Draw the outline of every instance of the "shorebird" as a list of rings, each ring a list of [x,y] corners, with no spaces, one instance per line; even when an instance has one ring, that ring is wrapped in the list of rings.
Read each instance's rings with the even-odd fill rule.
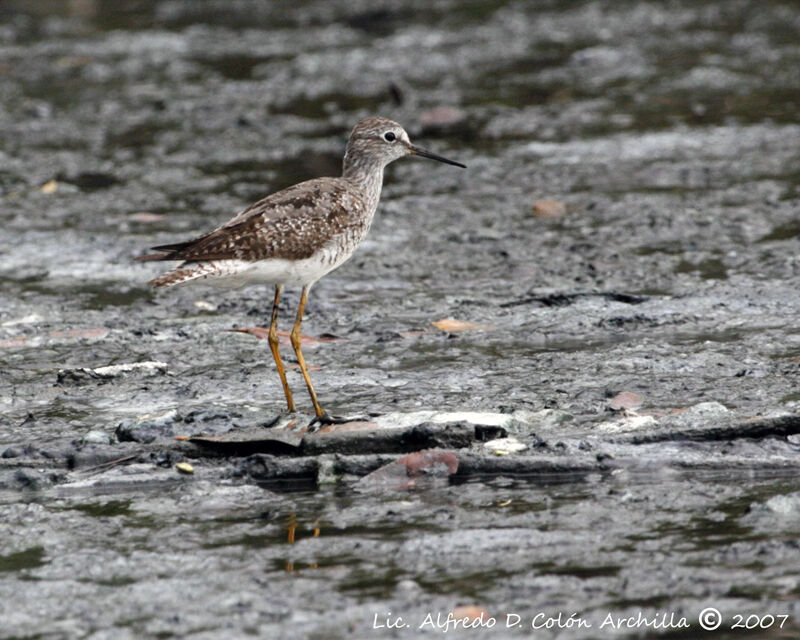
[[[148,282],[155,287],[166,287],[202,280],[236,286],[247,284],[266,284],[275,286],[268,341],[277,369],[290,414],[296,410],[279,350],[277,330],[279,300],[285,286],[302,286],[302,291],[290,339],[315,411],[313,423],[328,424],[342,421],[329,415],[321,406],[314,390],[302,350],[300,329],[310,288],[317,280],[342,264],[350,257],[369,231],[380,197],[385,166],[403,156],[414,155],[465,168],[462,164],[433,153],[412,144],[407,133],[397,122],[381,117],[371,117],[359,122],[350,133],[345,152],[342,177],[322,177],[300,183],[266,197],[243,210],[230,220],[212,231],[188,241],[154,247],[160,253],[142,256],[138,260],[182,261],[174,269]]]

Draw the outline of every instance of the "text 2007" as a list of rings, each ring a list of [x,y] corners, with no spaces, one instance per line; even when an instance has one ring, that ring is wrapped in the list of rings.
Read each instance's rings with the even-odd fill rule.
[[[768,629],[773,627],[781,629],[789,618],[789,615],[774,615],[768,614],[761,616],[754,614],[747,616],[736,614],[732,616],[734,621],[730,629],[742,628],[750,630],[758,628],[763,629]]]

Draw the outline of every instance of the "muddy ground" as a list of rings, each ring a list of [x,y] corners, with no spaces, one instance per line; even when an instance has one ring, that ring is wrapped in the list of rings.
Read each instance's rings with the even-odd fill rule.
[[[733,637],[740,621],[747,637],[793,638],[800,634],[800,478],[799,186],[800,182],[800,6],[795,2],[353,2],[9,0],[0,14],[0,638],[347,638],[441,636],[435,618],[474,604],[498,621],[493,628],[449,630],[449,637]],[[265,341],[229,329],[266,325],[272,293],[259,287],[230,291],[192,287],[155,293],[144,285],[161,267],[132,261],[152,245],[174,242],[218,225],[254,199],[303,179],[338,173],[347,132],[361,118],[375,113],[399,120],[418,143],[468,164],[467,171],[410,158],[389,166],[381,206],[369,237],[350,262],[315,285],[307,308],[305,349],[322,402],[331,413],[368,420],[371,430],[313,434],[281,429],[284,399]],[[381,468],[410,452],[432,448],[445,452],[418,479]],[[311,408],[287,344],[290,383],[304,412]],[[701,612],[711,606],[723,614],[716,633],[703,633]],[[282,328],[288,329],[299,292],[289,291],[281,305]],[[240,442],[175,441],[198,433]],[[560,613],[564,626],[531,631]],[[470,325],[435,327],[447,317]]]

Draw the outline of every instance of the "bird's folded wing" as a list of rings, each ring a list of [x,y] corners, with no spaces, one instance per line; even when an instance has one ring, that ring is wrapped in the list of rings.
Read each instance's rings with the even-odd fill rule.
[[[357,218],[364,203],[338,179],[316,179],[296,185],[257,202],[217,229],[205,235],[186,242],[159,246],[152,249],[165,253],[145,256],[139,259],[198,261],[227,259],[260,260],[269,258],[302,259],[309,257],[333,237],[344,232]]]

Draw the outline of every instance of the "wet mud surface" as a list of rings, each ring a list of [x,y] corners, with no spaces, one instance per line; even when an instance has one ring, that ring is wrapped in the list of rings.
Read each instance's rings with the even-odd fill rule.
[[[582,616],[593,628],[552,627],[540,637],[697,637],[700,611],[715,606],[725,617],[714,638],[738,637],[734,615],[790,616],[743,637],[797,638],[800,499],[800,297],[797,292],[800,179],[800,6],[794,2],[298,2],[12,2],[0,4],[0,636],[9,638],[434,637],[443,633],[424,619],[475,604],[499,620],[496,628],[450,631],[449,637],[525,637],[536,614]],[[306,310],[304,348],[321,401],[331,414],[358,417],[360,424],[310,435],[285,424],[283,394],[265,341],[239,330],[268,323],[272,292],[256,287],[234,291],[192,287],[156,293],[144,285],[162,267],[132,261],[150,246],[178,241],[219,224],[257,198],[305,178],[338,174],[347,133],[358,119],[377,113],[400,121],[419,144],[468,164],[467,171],[407,158],[388,167],[381,205],[367,241],[350,261],[315,285]],[[691,629],[599,628],[605,617],[638,615],[686,617]],[[311,408],[288,343],[282,348],[299,407]],[[282,329],[289,329],[299,292],[288,291],[281,303]],[[505,629],[506,613],[520,615],[521,626]]]

